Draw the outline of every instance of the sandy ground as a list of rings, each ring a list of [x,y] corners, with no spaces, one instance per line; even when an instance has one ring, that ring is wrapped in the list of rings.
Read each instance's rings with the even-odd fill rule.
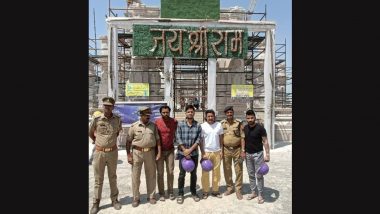
[[[167,199],[163,202],[159,201],[154,205],[149,204],[146,200],[146,187],[144,170],[142,170],[140,190],[141,196],[141,202],[139,206],[135,208],[132,207],[132,190],[131,167],[127,162],[126,150],[119,150],[119,158],[117,172],[118,178],[119,200],[122,205],[122,210],[116,210],[110,205],[108,176],[106,171],[103,187],[102,199],[100,203],[100,210],[98,213],[118,214],[123,213],[169,213],[177,214],[194,213],[200,214],[207,213],[223,214],[232,213],[279,214],[292,213],[292,144],[283,144],[271,151],[271,160],[268,164],[270,168],[269,172],[265,177],[264,197],[265,199],[265,204],[258,204],[256,199],[250,200],[246,200],[248,194],[250,194],[249,183],[245,162],[243,166],[243,200],[237,200],[235,193],[221,198],[209,197],[198,202],[193,201],[189,192],[190,180],[190,175],[188,172],[185,179],[185,199],[183,204],[177,204],[176,200],[171,201]],[[94,184],[93,167],[89,164],[89,211],[92,206],[92,201]],[[174,188],[175,195],[177,195],[178,179],[179,172],[178,161],[175,161]],[[202,193],[201,188],[201,167],[198,166],[197,192],[200,197]],[[223,172],[223,168],[221,165],[221,172],[220,193],[226,190]],[[166,181],[165,183],[165,191],[166,189]],[[158,193],[156,198],[158,199]]]

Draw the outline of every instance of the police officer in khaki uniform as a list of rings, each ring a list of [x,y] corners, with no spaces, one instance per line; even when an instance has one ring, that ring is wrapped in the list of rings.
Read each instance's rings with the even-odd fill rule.
[[[242,121],[233,118],[234,113],[233,106],[227,106],[224,110],[225,116],[226,114],[226,119],[222,120],[221,122],[224,134],[224,150],[223,163],[224,175],[227,187],[227,191],[223,194],[226,196],[231,194],[236,190],[236,196],[240,201],[243,197],[241,192],[243,177],[243,161],[245,157],[245,146],[243,126]],[[234,190],[232,178],[232,161],[234,166],[236,176],[235,185],[235,190]]]
[[[113,207],[117,210],[121,210],[121,205],[118,200],[118,196],[119,192],[117,186],[117,177],[116,173],[118,156],[118,150],[116,142],[118,134],[122,129],[121,120],[120,116],[113,114],[112,111],[114,108],[115,100],[111,97],[106,97],[102,99],[103,103],[103,113],[94,118],[90,125],[89,132],[89,136],[95,143],[95,151],[93,155],[93,165],[95,181],[94,190],[93,206],[91,209],[91,214],[96,214],[99,210],[99,205],[101,197],[104,177],[105,168],[107,165],[107,169],[111,193],[110,195]]]
[[[132,206],[137,207],[140,203],[140,193],[139,191],[142,166],[144,164],[145,173],[147,188],[148,201],[152,204],[156,203],[155,195],[156,185],[156,160],[159,160],[161,155],[161,148],[160,139],[156,125],[150,121],[151,109],[148,107],[144,106],[139,108],[140,120],[132,124],[128,131],[128,135],[126,149],[127,149],[128,161],[132,166],[132,179],[133,199]],[[155,150],[157,144],[158,151],[157,156]],[[132,155],[130,150],[132,147]]]

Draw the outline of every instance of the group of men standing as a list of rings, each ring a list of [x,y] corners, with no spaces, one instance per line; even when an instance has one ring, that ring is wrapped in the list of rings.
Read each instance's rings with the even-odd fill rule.
[[[151,110],[148,106],[139,108],[140,120],[133,123],[129,129],[126,145],[128,163],[132,165],[132,182],[133,196],[132,207],[137,207],[140,203],[140,177],[143,164],[145,172],[147,189],[147,201],[152,204],[156,204],[156,181],[158,186],[159,200],[164,202],[166,197],[172,200],[177,199],[177,203],[181,205],[184,201],[184,187],[186,172],[181,163],[182,158],[194,160],[195,167],[190,173],[190,191],[194,201],[198,202],[200,198],[196,191],[197,171],[198,163],[208,158],[212,163],[213,167],[210,172],[202,170],[202,199],[206,199],[210,195],[221,199],[222,195],[219,191],[220,175],[220,166],[222,162],[227,189],[224,195],[229,195],[235,192],[238,200],[244,199],[241,192],[243,176],[243,160],[247,161],[247,169],[249,177],[251,193],[246,199],[250,200],[258,196],[258,203],[263,203],[263,187],[264,183],[263,176],[256,173],[262,161],[269,161],[269,144],[264,126],[256,122],[255,111],[249,110],[246,113],[247,126],[243,126],[242,121],[234,118],[234,111],[232,106],[228,106],[223,110],[227,118],[220,122],[216,122],[215,112],[211,109],[205,111],[205,122],[201,124],[194,120],[195,110],[194,105],[188,105],[185,109],[186,119],[178,122],[169,116],[171,110],[169,106],[160,106],[161,118],[157,119],[154,123],[150,122]],[[121,122],[120,117],[112,113],[115,101],[110,97],[105,97],[103,101],[104,113],[94,119],[90,125],[90,138],[94,141],[96,148],[93,161],[95,184],[94,198],[91,213],[98,213],[105,170],[106,165],[110,182],[112,206],[117,210],[121,209],[121,205],[117,198],[119,193],[116,182],[117,150],[116,139],[121,129]],[[173,187],[175,158],[179,160],[178,193],[177,197],[174,196]],[[166,165],[167,181],[167,195],[164,190],[164,165]],[[234,167],[236,178],[234,183],[232,179],[232,165]],[[211,192],[209,176],[212,172],[212,187]],[[174,145],[175,140],[178,145],[176,155]]]

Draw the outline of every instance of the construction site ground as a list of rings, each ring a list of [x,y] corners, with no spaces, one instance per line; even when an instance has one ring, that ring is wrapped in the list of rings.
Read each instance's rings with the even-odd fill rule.
[[[183,214],[192,213],[201,214],[206,213],[221,214],[244,213],[267,214],[287,214],[292,213],[292,145],[288,143],[282,144],[277,144],[275,149],[271,150],[271,159],[269,163],[270,171],[265,177],[264,188],[264,195],[265,203],[258,204],[257,199],[247,200],[248,193],[250,195],[249,181],[245,161],[243,167],[243,186],[242,188],[243,200],[238,200],[235,194],[218,198],[210,196],[206,199],[201,199],[198,203],[193,200],[189,191],[190,181],[190,174],[187,173],[185,179],[185,198],[183,204],[177,204],[176,200],[171,200],[167,198],[164,202],[158,200],[158,188],[156,188],[156,194],[157,203],[153,205],[147,202],[145,174],[142,169],[140,190],[141,198],[141,202],[139,206],[135,208],[132,207],[132,180],[131,176],[132,172],[131,165],[127,163],[127,158],[125,149],[120,149],[117,170],[117,183],[119,191],[119,200],[122,205],[121,210],[115,210],[111,204],[109,183],[107,173],[105,173],[102,196],[99,213],[108,214],[133,213],[164,213]],[[94,186],[94,177],[92,165],[89,165],[89,211],[92,206]],[[178,186],[178,177],[179,173],[178,160],[175,161],[174,182],[174,192],[177,196]],[[201,185],[201,180],[202,170],[199,164],[197,171],[197,192],[200,198],[202,194]],[[223,168],[221,165],[221,170],[220,193],[226,191],[226,185],[223,173]],[[164,174],[166,191],[166,173]]]

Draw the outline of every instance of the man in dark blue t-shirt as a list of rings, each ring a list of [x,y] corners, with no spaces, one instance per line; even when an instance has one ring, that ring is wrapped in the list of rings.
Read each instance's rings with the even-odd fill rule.
[[[264,203],[263,192],[264,183],[264,179],[263,175],[257,174],[259,168],[263,161],[268,162],[270,161],[269,148],[269,144],[266,131],[264,127],[258,123],[256,123],[256,116],[253,110],[248,110],[246,113],[246,119],[248,124],[244,127],[245,139],[246,163],[250,184],[250,188],[252,192],[247,198],[248,201],[258,196],[258,203],[260,204]],[[265,149],[265,154],[264,156],[263,146]]]

